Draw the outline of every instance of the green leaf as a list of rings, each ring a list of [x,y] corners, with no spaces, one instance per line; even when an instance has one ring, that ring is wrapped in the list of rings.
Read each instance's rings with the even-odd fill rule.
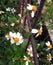
[[[17,18],[15,17],[9,17],[8,20],[10,22],[16,22]]]

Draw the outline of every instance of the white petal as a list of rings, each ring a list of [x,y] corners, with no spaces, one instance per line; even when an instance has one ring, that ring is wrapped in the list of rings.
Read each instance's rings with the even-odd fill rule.
[[[30,47],[30,50],[32,50],[32,47]]]
[[[5,36],[7,39],[8,40],[9,40],[8,35],[5,35]]]
[[[31,17],[33,18],[35,14],[34,10],[33,12],[32,10]]]
[[[37,29],[32,29],[31,33],[36,33],[34,34],[38,33],[38,30]]]
[[[21,17],[21,14],[18,14],[19,17]]]
[[[22,35],[21,37],[20,35],[20,39],[23,39]]]
[[[18,32],[17,33],[17,37],[20,37],[21,34]]]
[[[26,56],[24,56],[24,60],[26,60]]]
[[[38,37],[40,35],[38,34],[34,37]]]
[[[22,44],[23,42],[23,40],[21,40],[18,42]]]
[[[33,54],[29,55],[32,57],[33,57]]]
[[[20,43],[16,43],[16,45],[20,45]]]
[[[8,35],[5,35],[6,39]]]
[[[9,7],[5,9],[7,10],[5,11],[10,11],[11,8]]]
[[[41,25],[40,30],[42,30],[42,26]]]
[[[4,13],[4,11],[1,12]]]
[[[27,8],[28,10],[32,10],[32,5],[28,4]]]
[[[28,65],[28,61],[26,61],[26,65]]]
[[[45,43],[47,46],[50,46],[50,42],[49,41]]]
[[[13,36],[14,38],[17,37],[16,33],[13,33]]]
[[[27,51],[30,51],[29,47],[28,49],[27,47]]]
[[[12,31],[11,33],[10,31],[9,34],[12,38],[13,34]]]
[[[11,23],[12,28],[15,24],[16,23]]]
[[[11,44],[14,44],[14,40],[12,39],[10,40]]]

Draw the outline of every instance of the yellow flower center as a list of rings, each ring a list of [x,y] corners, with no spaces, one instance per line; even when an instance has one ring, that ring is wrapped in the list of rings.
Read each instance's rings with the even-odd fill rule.
[[[47,46],[51,49],[52,49],[52,45],[50,43],[50,46]]]
[[[33,53],[31,49],[29,52],[31,55]]]
[[[12,36],[8,35],[8,39],[11,39],[11,37]]]
[[[38,34],[41,35],[42,35],[43,30],[38,30]]]
[[[33,6],[32,9],[32,10],[36,12],[37,10],[37,6]]]
[[[26,57],[26,61],[29,61],[31,59],[28,57]]]
[[[19,42],[19,38],[15,37],[17,38],[14,38],[15,43]]]

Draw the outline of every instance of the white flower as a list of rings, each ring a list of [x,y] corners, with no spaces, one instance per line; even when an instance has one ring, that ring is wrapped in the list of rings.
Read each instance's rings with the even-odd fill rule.
[[[52,49],[53,47],[51,43],[49,42],[51,41],[49,41],[45,43],[48,48],[48,49]]]
[[[37,36],[42,35],[43,30],[42,29],[42,25],[39,30],[35,29],[32,29],[31,33],[37,34],[36,37],[39,37]]]
[[[27,4],[27,10],[31,10],[32,11],[31,16],[33,18],[35,13],[37,10],[37,6],[32,6],[34,5]]]
[[[13,34],[14,33],[10,32],[8,33],[10,34],[4,36],[8,39],[6,40],[8,40],[12,38]]]
[[[0,14],[4,13],[4,11],[0,10]]]
[[[16,12],[17,11],[13,8],[11,9],[12,13]]]
[[[13,33],[13,37],[12,35],[13,38],[11,38],[11,44],[15,44],[14,43],[17,45],[18,45],[22,44],[23,40],[23,39],[22,35],[18,32],[19,33]]]
[[[30,58],[25,56],[24,57],[25,62],[26,60],[26,65],[28,65],[29,61],[30,63]]]
[[[28,53],[27,51],[28,55],[30,55],[32,57],[33,57],[33,53],[31,45],[29,48],[27,48]]]
[[[5,9],[7,10],[5,11],[11,11],[11,8],[9,7]]]
[[[51,61],[52,59],[52,57],[50,53],[47,55],[47,60]]]

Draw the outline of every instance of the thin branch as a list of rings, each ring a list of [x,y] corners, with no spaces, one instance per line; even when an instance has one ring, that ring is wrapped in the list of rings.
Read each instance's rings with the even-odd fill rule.
[[[33,35],[34,34],[30,35],[30,40],[27,40],[30,42],[31,40],[32,45],[33,53],[34,65],[39,65],[39,63],[37,57],[37,52],[35,43]],[[31,31],[32,28],[31,23],[31,18],[29,12],[27,15],[27,19],[29,30]],[[28,44],[29,44],[29,43],[28,42]]]
[[[34,61],[34,65],[39,65],[38,59],[37,56],[36,45],[34,40],[33,33],[31,36],[31,40],[30,40],[32,44],[33,55]]]

